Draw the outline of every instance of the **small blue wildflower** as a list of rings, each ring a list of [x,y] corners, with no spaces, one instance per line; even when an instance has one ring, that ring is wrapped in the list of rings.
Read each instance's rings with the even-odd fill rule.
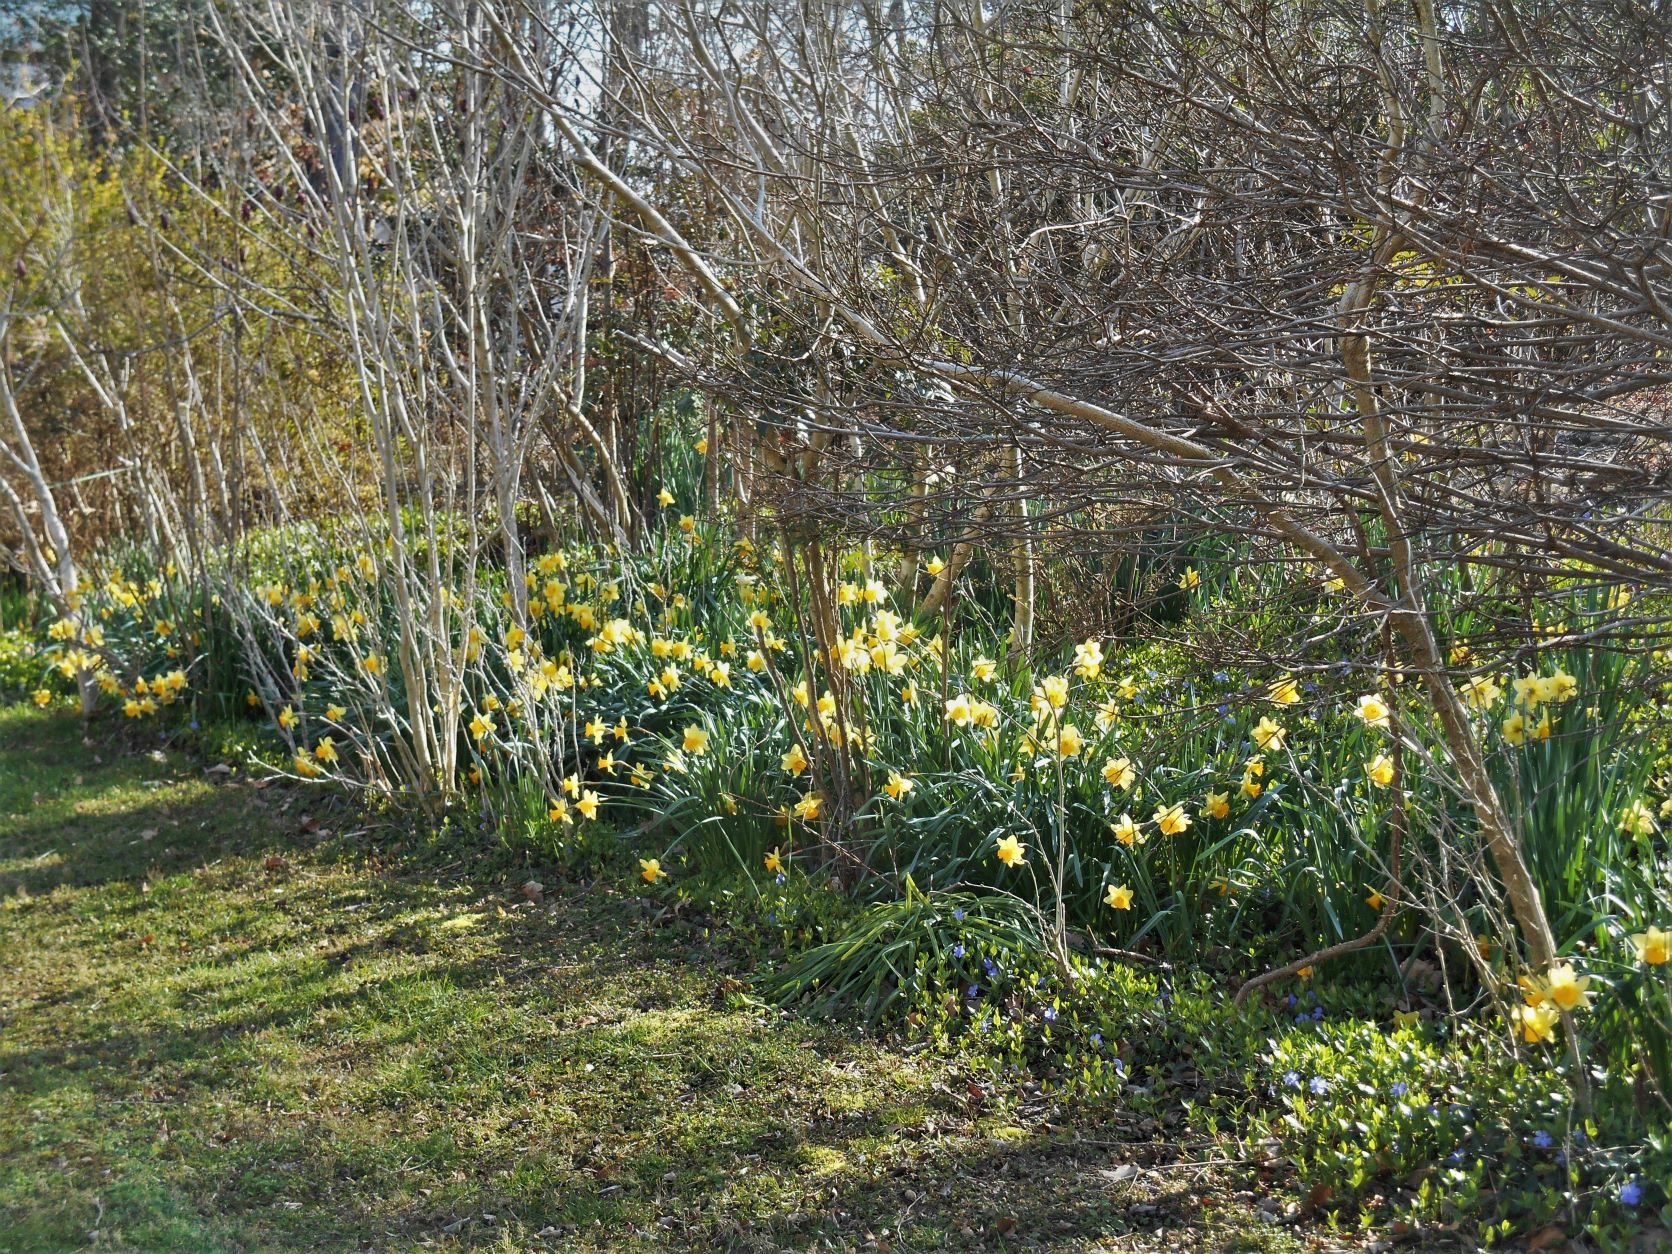
[[[1624,1206],[1635,1207],[1642,1201],[1643,1193],[1642,1187],[1637,1180],[1626,1181],[1619,1191],[1619,1200]]]
[[[990,956],[983,959],[983,966],[989,977],[995,977],[998,973],[998,966]]]
[[[1096,1046],[1101,1046],[1103,1038],[1100,1032],[1094,1032],[1090,1038],[1090,1043]]]
[[[1304,1024],[1310,1021],[1309,1015],[1304,1012],[1299,1012],[1294,1017],[1295,1024]]]
[[[1554,1143],[1553,1137],[1547,1130],[1540,1129],[1534,1134],[1533,1141],[1535,1146],[1546,1149],[1551,1148]]]
[[[1290,1070],[1284,1075],[1284,1084],[1290,1088],[1296,1088],[1300,1087],[1301,1081],[1297,1072]]]
[[[783,871],[779,871],[775,877],[775,883],[778,885],[782,885],[786,882],[787,876]]]
[[[1058,1010],[1054,1007],[1047,1007],[1043,1013],[1044,1020],[1048,1022],[1055,1022],[1058,1017]]]
[[[960,959],[964,958],[966,953],[966,947],[961,943],[953,945],[952,954],[955,958]]]
[[[1447,1161],[1452,1165],[1460,1165],[1464,1160],[1464,1155],[1462,1149],[1456,1149],[1448,1157]]]
[[[1320,1005],[1315,1007],[1312,1012],[1311,1017],[1314,1021],[1321,1020],[1324,1015],[1324,1008]]]
[[[980,986],[976,984],[972,984],[968,987],[967,996],[971,999],[975,999],[979,997],[980,993]]]
[[[965,911],[961,908],[955,908],[953,912],[954,919],[961,922],[965,917]]]
[[[194,719],[189,722],[189,728],[194,731],[199,730],[200,728],[200,724],[198,720]]]
[[[1301,686],[1304,692],[1310,694],[1315,694],[1319,689],[1317,684],[1311,681],[1307,681]]]
[[[1390,1087],[1390,1092],[1391,1096],[1397,1099],[1402,1098],[1408,1093],[1408,1086],[1406,1082],[1402,1081],[1396,1081]]]
[[[1286,998],[1286,1002],[1289,1007],[1292,1008],[1297,1004],[1297,996],[1291,991]]]
[[[1329,1090],[1329,1082],[1323,1076],[1316,1076],[1311,1079],[1308,1087],[1313,1094],[1318,1095],[1325,1095]]]
[[[1126,1070],[1124,1062],[1121,1058],[1117,1057],[1113,1060],[1113,1064],[1116,1071],[1124,1075]]]
[[[1230,677],[1228,673],[1224,671],[1215,671],[1212,678],[1219,683],[1226,683],[1230,681]]]
[[[1220,703],[1217,707],[1218,713],[1224,716],[1229,716],[1229,706],[1225,703]]]

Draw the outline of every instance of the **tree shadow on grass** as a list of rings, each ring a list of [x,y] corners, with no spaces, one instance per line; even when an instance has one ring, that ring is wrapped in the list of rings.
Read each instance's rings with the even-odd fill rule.
[[[296,845],[308,801],[284,787],[259,788],[242,773],[213,774],[181,753],[159,749],[157,738],[105,720],[86,724],[67,714],[29,716],[25,722],[16,710],[0,710],[0,895],[45,893],[61,887],[87,888],[113,882],[140,882],[188,870],[220,858],[260,854]],[[333,804],[323,795],[310,799],[315,807]]]

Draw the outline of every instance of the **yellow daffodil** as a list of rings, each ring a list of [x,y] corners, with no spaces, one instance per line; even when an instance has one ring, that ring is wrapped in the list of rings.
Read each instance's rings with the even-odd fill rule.
[[[1184,810],[1182,804],[1158,807],[1152,817],[1163,835],[1170,836],[1182,833],[1192,825],[1192,819]]]
[[[1263,716],[1251,731],[1251,737],[1262,751],[1278,752],[1283,749],[1287,733],[1286,729],[1268,716]]]
[[[667,872],[662,868],[659,859],[639,859],[641,878],[648,884],[655,884],[658,880],[667,876]]]
[[[1636,950],[1639,961],[1652,966],[1666,965],[1672,952],[1672,933],[1651,925],[1645,932],[1632,935],[1629,939]]]
[[[1537,1044],[1550,1040],[1559,1019],[1559,1013],[1553,1005],[1545,1003],[1537,1006],[1519,1005],[1514,1007],[1512,1013],[1515,1024],[1524,1043]]]
[[[1035,699],[1041,701],[1052,710],[1060,710],[1067,704],[1069,690],[1067,677],[1062,676],[1046,676],[1035,689]]]
[[[764,856],[763,862],[766,870],[775,875],[781,872],[783,865],[779,849],[776,847]]]
[[[1101,643],[1093,638],[1076,645],[1074,660],[1074,671],[1082,679],[1095,679],[1100,672],[1104,659]]]
[[[1368,727],[1386,728],[1389,724],[1390,709],[1380,697],[1374,694],[1362,694],[1357,698],[1356,713]]]
[[[996,855],[1000,862],[1007,866],[1013,868],[1024,862],[1026,846],[1020,842],[1016,836],[1012,835],[998,839],[996,847]]]
[[[1394,765],[1392,759],[1385,753],[1379,753],[1365,763],[1366,777],[1376,786],[1386,788],[1392,784],[1394,776]]]
[[[884,791],[896,802],[902,801],[907,794],[911,792],[914,787],[914,781],[896,771],[891,771],[887,782],[884,786]]]
[[[594,820],[598,816],[601,800],[600,796],[596,791],[588,789],[582,792],[574,807],[586,820]]]
[[[1140,842],[1141,838],[1140,826],[1128,813],[1122,813],[1119,818],[1111,825],[1114,836],[1124,846],[1131,847]]]
[[[971,699],[968,694],[961,693],[946,702],[946,720],[961,728],[970,726],[973,721]]]
[[[1502,687],[1490,676],[1476,676],[1465,681],[1460,688],[1460,694],[1465,703],[1472,709],[1481,710],[1490,707],[1502,694]]]
[[[1223,792],[1210,792],[1206,796],[1203,808],[1204,816],[1217,820],[1221,820],[1228,816],[1229,810],[1228,794]]]
[[[1550,1000],[1559,1008],[1566,1011],[1586,1008],[1589,1004],[1589,976],[1579,976],[1572,965],[1567,963],[1559,963],[1552,966],[1547,973],[1546,986]]]
[[[1118,910],[1130,910],[1133,902],[1133,891],[1125,885],[1109,885],[1103,902],[1109,907]]]
[[[1126,756],[1107,759],[1101,770],[1102,777],[1109,786],[1127,792],[1133,787],[1136,778],[1134,766]]]

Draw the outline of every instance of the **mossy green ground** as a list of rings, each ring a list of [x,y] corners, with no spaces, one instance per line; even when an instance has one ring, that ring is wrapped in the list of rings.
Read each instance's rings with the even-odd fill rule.
[[[0,716],[0,1250],[223,1250],[408,1248],[707,1249],[853,1248],[1288,1249],[1317,1244],[1255,1221],[1235,1184],[1197,1170],[1147,1171],[1116,1181],[1134,1136],[1115,1119],[1066,1128],[1062,1113],[986,1096],[924,1054],[756,1010],[699,930],[660,926],[629,885],[561,883],[496,843],[428,842],[316,793],[262,786],[134,736],[128,727],[14,706]],[[517,891],[530,875],[548,884],[539,905]]]

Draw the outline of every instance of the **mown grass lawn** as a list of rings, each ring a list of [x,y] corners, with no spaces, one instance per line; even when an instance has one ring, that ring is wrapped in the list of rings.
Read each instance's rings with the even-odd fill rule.
[[[925,1055],[757,1010],[697,928],[659,926],[646,902],[607,883],[563,884],[494,844],[428,843],[322,796],[267,787],[132,736],[128,727],[11,706],[0,712],[0,1250],[180,1250],[434,1247],[604,1249],[1299,1248],[1296,1238],[1255,1221],[1225,1182],[1187,1170],[1111,1178],[1129,1153],[1118,1121],[1080,1129],[978,1091]],[[539,904],[517,890],[531,876],[547,883]]]

